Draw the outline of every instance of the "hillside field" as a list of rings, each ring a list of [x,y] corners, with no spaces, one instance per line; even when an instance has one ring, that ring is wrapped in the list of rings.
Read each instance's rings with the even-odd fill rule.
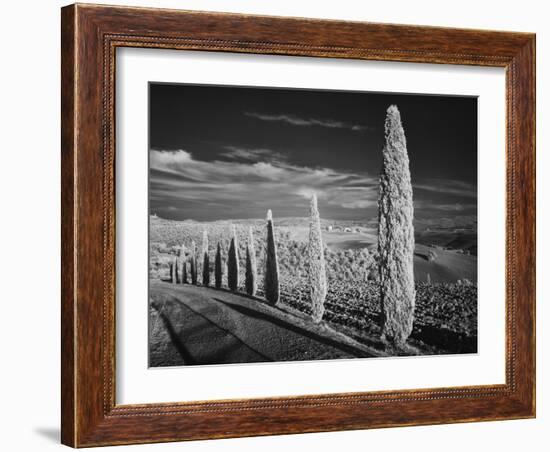
[[[208,232],[211,253],[209,262],[213,262],[215,247],[219,241],[226,254],[229,245],[230,225],[235,224],[239,240],[240,256],[244,258],[245,246],[249,226],[252,228],[255,239],[255,248],[260,261],[264,258],[265,221],[261,219],[249,220],[220,221],[205,223],[190,221],[174,221],[151,217],[150,224],[150,273],[152,278],[168,278],[168,263],[182,244],[189,248],[193,239],[199,253],[204,229]],[[415,281],[427,282],[429,273],[429,282],[453,283],[465,279],[471,282],[477,282],[477,256],[468,250],[478,249],[470,232],[468,240],[462,238],[465,234],[443,229],[437,232],[418,233],[414,259]],[[351,222],[322,220],[322,225],[328,278],[355,282],[376,279],[376,229],[370,225]],[[284,218],[274,220],[280,269],[283,276],[287,273],[299,278],[307,278],[307,245],[309,226],[307,218]],[[432,236],[437,236],[433,244],[428,238]],[[452,248],[452,243],[458,243],[457,249]],[[329,225],[333,228],[332,232],[327,230]]]
[[[414,261],[416,285],[416,301],[414,329],[409,342],[424,354],[455,353],[473,353],[477,351],[477,256],[471,253],[472,241],[465,241],[469,250],[460,248],[452,249],[449,245],[455,238],[452,231],[441,231],[437,243],[431,245],[425,236],[417,240]],[[322,220],[324,250],[328,283],[328,292],[325,304],[324,322],[365,346],[379,347],[379,292],[377,279],[376,230],[371,225],[358,222],[339,222]],[[169,280],[169,263],[181,252],[181,244],[185,247],[185,256],[189,258],[192,240],[196,243],[200,275],[202,271],[200,255],[203,231],[208,232],[210,269],[213,274],[214,255],[217,244],[221,245],[224,273],[232,226],[236,228],[240,261],[241,283],[244,287],[245,249],[249,227],[253,232],[258,270],[258,298],[263,298],[263,270],[265,266],[265,219],[204,222],[174,221],[150,217],[150,278],[152,282],[151,299],[157,297],[155,281]],[[284,218],[274,220],[281,289],[280,305],[306,316],[311,313],[308,284],[307,244],[309,229],[308,218]],[[225,273],[222,285],[227,287]]]

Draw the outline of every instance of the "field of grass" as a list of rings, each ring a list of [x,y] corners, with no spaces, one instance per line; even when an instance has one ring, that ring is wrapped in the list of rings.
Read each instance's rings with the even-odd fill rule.
[[[425,241],[416,247],[414,264],[417,291],[414,330],[409,342],[428,353],[470,353],[477,351],[477,257],[458,249],[444,249],[440,245],[436,248]],[[331,222],[323,219],[323,234],[328,285],[324,320],[365,344],[379,336],[379,300],[377,276],[375,229],[357,222]],[[241,289],[244,293],[245,249],[249,226],[253,229],[258,270],[258,295],[263,297],[263,269],[265,265],[265,221],[261,219],[225,221],[202,223],[191,221],[178,222],[151,217],[150,230],[150,278],[155,281],[169,278],[168,264],[185,244],[186,254],[190,253],[191,240],[195,241],[200,258],[203,230],[208,232],[210,246],[209,255],[212,273],[215,247],[220,243],[223,253],[223,268],[225,269],[231,224],[236,225],[240,263]],[[274,220],[281,289],[281,303],[304,314],[310,313],[307,252],[308,219],[298,218]],[[199,257],[199,276],[202,271],[202,263]],[[329,224],[334,227],[332,231],[327,230]]]
[[[168,278],[168,264],[183,243],[187,248],[186,252],[190,253],[191,242],[195,241],[198,253],[201,253],[202,234],[205,229],[208,233],[210,248],[210,263],[214,262],[216,245],[220,243],[223,253],[223,262],[225,267],[230,238],[230,222],[199,223],[195,222],[178,222],[152,218],[150,230],[150,274],[153,279]],[[275,231],[279,268],[281,277],[290,276],[294,279],[307,279],[307,228],[303,223],[294,226],[286,220],[280,223],[275,219]],[[345,249],[328,246],[324,249],[327,266],[327,275],[329,279],[344,279],[348,281],[360,281],[374,277],[375,265],[373,254],[366,248],[355,248]],[[259,220],[233,221],[236,227],[240,260],[241,280],[244,280],[245,250],[249,227],[253,228],[260,280],[265,261],[265,221]]]

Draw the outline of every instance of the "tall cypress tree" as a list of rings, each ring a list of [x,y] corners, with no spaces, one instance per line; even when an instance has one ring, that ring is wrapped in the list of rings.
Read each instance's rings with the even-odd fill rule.
[[[178,257],[176,256],[174,256],[173,262],[175,281],[173,281],[177,284],[181,283],[180,282],[180,279],[178,261]]]
[[[398,107],[393,105],[388,108],[385,123],[385,145],[383,149],[383,165],[380,179],[378,241],[382,338],[389,344],[400,346],[404,344],[412,331],[414,317],[415,295],[413,264],[414,249],[413,204],[413,196],[405,136]]]
[[[222,281],[223,273],[222,264],[221,247],[219,242],[218,241],[215,259],[215,287],[219,290],[222,286]]]
[[[327,286],[325,265],[324,252],[320,220],[317,203],[317,198],[314,193],[311,198],[310,209],[310,224],[308,250],[309,268],[309,284],[310,296],[312,304],[312,318],[315,323],[319,323],[322,319],[324,312],[324,303],[327,292]]]
[[[264,286],[266,300],[272,304],[276,304],[279,300],[280,296],[279,277],[279,272],[276,247],[272,214],[271,210],[268,210],[267,217],[267,237],[266,262]]]
[[[180,247],[179,252],[179,258],[181,271],[180,276],[180,283],[182,284],[186,284],[187,282],[187,274],[186,255],[185,251],[186,249],[184,244],[183,243]]]
[[[174,264],[174,260],[172,259],[169,263],[169,271],[170,281],[171,283],[175,283],[175,273]]]
[[[236,230],[235,225],[232,225],[232,236],[228,253],[228,263],[227,261],[228,273],[227,277],[228,279],[228,285],[229,289],[233,291],[237,291],[239,286],[239,263],[238,244]]]
[[[257,277],[256,258],[254,244],[254,240],[253,236],[252,227],[249,227],[249,232],[247,245],[246,250],[246,267],[245,284],[247,295],[255,296],[257,288]]]
[[[196,245],[194,241],[192,241],[191,250],[190,270],[191,276],[191,282],[193,285],[197,285],[197,262],[196,249]]]
[[[187,262],[184,257],[184,259],[182,261],[182,274],[181,283],[183,284],[187,284],[188,280],[187,275]]]
[[[202,254],[203,259],[202,274],[202,282],[204,286],[209,286],[210,282],[210,268],[209,264],[208,243],[208,238],[207,231],[205,230],[203,231]]]

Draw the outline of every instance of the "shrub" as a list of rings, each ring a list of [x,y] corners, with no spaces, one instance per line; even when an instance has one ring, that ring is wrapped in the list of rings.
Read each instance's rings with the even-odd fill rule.
[[[267,240],[265,276],[264,284],[265,298],[272,304],[276,304],[279,300],[280,295],[279,278],[279,271],[277,257],[277,251],[276,247],[272,214],[271,210],[268,210],[267,217]]]
[[[385,145],[383,149],[383,165],[380,179],[378,241],[382,339],[389,343],[398,346],[403,345],[412,331],[414,314],[415,296],[413,265],[414,243],[413,210],[412,190],[405,134],[401,122],[400,113],[396,106],[392,105],[388,108],[385,124]]]

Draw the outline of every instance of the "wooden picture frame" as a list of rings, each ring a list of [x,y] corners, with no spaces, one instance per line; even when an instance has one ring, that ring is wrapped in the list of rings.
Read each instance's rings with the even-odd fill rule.
[[[188,440],[492,420],[528,418],[535,417],[535,34],[273,17],[75,4],[62,8],[62,381],[62,443],[76,447]],[[501,67],[506,69],[506,384],[499,385],[317,395],[309,396],[119,406],[115,402],[115,104],[115,50],[119,47],[137,47],[249,53]]]

